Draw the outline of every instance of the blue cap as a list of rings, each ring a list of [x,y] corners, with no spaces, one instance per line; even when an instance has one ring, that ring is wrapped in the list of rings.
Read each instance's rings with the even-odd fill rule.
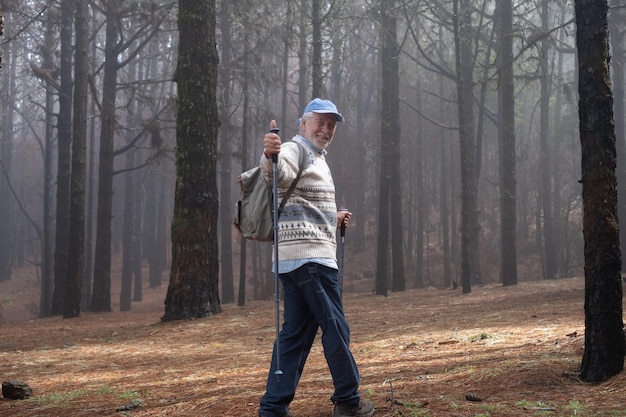
[[[344,118],[338,111],[336,105],[329,100],[326,100],[318,98],[315,98],[308,104],[304,110],[304,114],[311,112],[322,114],[333,114],[338,122],[343,122]]]

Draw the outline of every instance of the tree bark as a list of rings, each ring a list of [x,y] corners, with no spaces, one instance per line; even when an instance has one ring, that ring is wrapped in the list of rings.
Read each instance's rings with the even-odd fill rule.
[[[71,173],[70,188],[70,214],[69,237],[68,272],[65,291],[63,314],[63,318],[79,317],[81,309],[81,287],[83,270],[84,254],[85,219],[84,211],[85,205],[87,114],[88,92],[88,44],[89,40],[88,19],[88,4],[80,0],[75,0],[75,26],[76,30],[74,91],[73,106]]]
[[[218,56],[216,48],[215,21],[215,0],[199,2],[192,0],[180,0],[178,17],[179,37],[178,61],[175,78],[178,86],[176,167],[177,175],[174,215],[171,229],[172,237],[172,262],[169,285],[165,302],[165,312],[161,320],[166,321],[204,317],[221,312],[218,285],[217,217],[219,208],[216,177],[218,119],[216,97]]]
[[[429,200],[425,191],[424,176],[424,160],[425,154],[424,150],[423,129],[423,125],[420,117],[416,121],[416,130],[415,134],[416,148],[416,153],[414,157],[415,169],[415,190],[417,207],[415,207],[416,214],[416,246],[415,250],[416,254],[415,264],[414,283],[415,288],[425,288],[424,271],[424,253],[429,250],[425,244],[424,239],[425,233],[428,233],[427,215]],[[421,89],[422,87],[418,82],[416,99],[417,105],[421,112],[422,106],[422,98]],[[441,194],[445,193],[442,189]],[[442,171],[442,177],[444,176]]]
[[[3,88],[0,88],[0,106],[2,125],[0,135],[0,167],[6,175],[0,175],[0,223],[0,230],[4,231],[0,236],[0,282],[11,280],[13,264],[12,260],[13,254],[11,236],[17,231],[11,221],[12,217],[12,199],[9,184],[12,172],[14,130],[10,128],[14,122],[14,111],[11,104],[15,101],[16,85],[16,54],[12,53],[13,46],[11,42],[4,42],[2,46],[2,68],[0,72]],[[7,18],[7,35],[11,36],[11,19]]]
[[[382,104],[381,114],[383,130],[381,130],[381,147],[388,148],[390,168],[390,212],[392,271],[392,290],[396,292],[406,290],[404,263],[402,199],[401,144],[400,105],[400,80],[399,65],[400,53],[397,41],[397,19],[395,15],[396,0],[382,0],[387,2],[387,12],[383,17],[383,29],[386,34],[386,40],[383,52],[383,96],[387,98]]]
[[[299,116],[303,113],[305,107],[309,100],[307,96],[308,76],[308,64],[307,41],[307,33],[308,25],[305,19],[309,9],[308,5],[310,0],[301,0],[299,22],[299,31],[298,38],[299,42],[298,57],[299,66],[298,71],[298,94]]]
[[[40,318],[49,317],[52,313],[54,283],[54,235],[55,231],[54,222],[54,170],[53,166],[54,148],[53,144],[54,108],[54,88],[52,80],[48,80],[46,84],[45,107],[45,128],[44,173],[44,192],[43,229],[44,241],[42,245],[42,268]],[[43,68],[51,71],[54,67],[52,55],[54,49],[52,45],[56,42],[53,36],[52,17],[47,23],[45,39],[46,45],[43,49]],[[55,314],[60,314],[61,310],[59,308]]]
[[[57,177],[56,202],[56,220],[54,266],[54,287],[52,309],[52,315],[64,314],[65,283],[68,272],[70,215],[70,194],[72,127],[72,66],[73,0],[62,0],[61,5],[61,25],[60,36],[61,52],[59,100],[58,124]]]
[[[624,103],[624,92],[625,82],[624,67],[626,59],[626,9],[621,0],[610,0],[611,7],[608,16],[609,29],[612,55],[611,62],[613,79],[614,113],[617,159],[618,208],[619,219],[626,219],[626,136],[625,123],[626,111]],[[620,246],[622,253],[626,248],[626,227],[620,229]],[[626,263],[622,263],[622,272],[625,272]]]
[[[501,185],[500,189],[501,213],[501,282],[505,285],[514,285],[518,283],[517,270],[516,229],[517,225],[516,216],[516,174],[515,131],[515,97],[513,71],[513,24],[512,19],[513,13],[511,0],[502,0],[500,9],[502,30],[500,39],[501,43],[500,94],[502,114],[500,162]]]
[[[396,21],[392,15],[395,0],[381,0],[380,7],[381,32],[380,33],[382,69],[381,100],[380,151],[380,170],[378,200],[379,198],[377,252],[376,261],[376,294],[387,296],[389,271],[388,262],[390,250],[391,230],[391,206],[390,201],[392,197],[391,186],[392,165],[400,163],[392,159],[396,154],[392,148],[398,141],[395,135],[400,132],[393,130],[397,127],[394,121],[398,114],[393,110],[398,96],[398,81],[397,77],[398,63],[398,55],[396,43]]]
[[[133,270],[136,254],[134,250],[134,241],[136,234],[134,218],[136,209],[135,204],[136,197],[134,188],[135,176],[134,168],[135,150],[131,148],[125,152],[124,160],[125,172],[123,173],[124,189],[123,212],[122,249],[122,263],[120,297],[120,311],[131,311],[133,279]],[[128,113],[126,118],[131,126],[133,115],[131,109],[126,109]],[[129,65],[129,74],[133,77],[135,65]],[[127,138],[127,142],[131,139]]]
[[[557,270],[558,250],[556,243],[553,215],[552,160],[552,150],[550,144],[549,107],[551,95],[550,93],[551,77],[549,65],[549,59],[550,43],[548,39],[542,39],[541,44],[540,115],[540,190],[543,225],[543,273],[545,279],[552,279],[556,277]],[[542,5],[542,30],[547,32],[549,15],[548,0],[543,0]]]
[[[242,124],[241,155],[242,171],[249,170],[249,140],[250,98],[250,83],[251,71],[249,58],[250,54],[249,31],[244,31],[244,43],[243,48],[244,53],[243,64],[242,95],[243,95]],[[238,306],[244,306],[246,301],[247,283],[247,273],[248,259],[247,255],[248,243],[246,239],[240,239],[241,247],[239,277],[238,300]]]
[[[82,295],[81,299],[82,309],[85,311],[89,310],[92,298],[94,261],[94,235],[95,229],[94,218],[95,214],[96,176],[96,123],[90,123],[88,129],[89,140],[88,151],[87,186],[86,196],[87,200],[86,209],[86,221],[84,264],[82,283]],[[95,65],[97,49],[95,45],[91,44],[89,54],[90,65]],[[96,100],[93,96],[89,103],[89,111],[94,115],[96,111]],[[91,15],[90,22],[90,28],[96,26],[95,18]]]
[[[117,59],[119,51],[118,44],[118,38],[119,28],[117,16],[114,12],[119,7],[118,3],[122,0],[116,0],[109,4],[107,11],[106,27],[104,74],[102,90],[103,96],[102,101],[99,164],[97,217],[96,238],[94,266],[93,292],[90,310],[96,312],[111,311],[111,258],[113,183],[114,137],[116,126],[116,119],[115,106],[117,86],[117,76],[119,68]]]
[[[451,264],[452,260],[451,245],[451,227],[450,223],[451,213],[449,201],[449,196],[452,195],[451,191],[452,181],[449,180],[450,175],[450,145],[449,136],[444,128],[439,128],[440,142],[440,170],[441,174],[440,181],[440,218],[442,238],[443,266],[443,284],[445,288],[450,288],[452,284],[452,271]],[[439,80],[438,89],[440,96],[444,97],[444,85],[443,80]],[[445,114],[445,107],[442,101],[439,108],[441,114]],[[440,32],[440,40],[441,38],[441,30]]]
[[[246,171],[248,168],[249,150],[248,140],[249,98],[249,83],[248,78],[249,74],[248,67],[248,35],[244,37],[245,46],[244,63],[245,74],[242,86],[243,102],[242,135],[242,143],[241,147],[242,159],[242,171]],[[246,301],[247,282],[248,250],[247,239],[240,239],[241,244],[239,278],[238,299],[238,306],[244,306]]]
[[[220,24],[222,58],[221,65],[221,82],[223,86],[220,107],[222,108],[221,119],[220,158],[220,198],[221,202],[220,211],[221,220],[220,233],[221,250],[222,304],[234,303],[234,281],[232,239],[232,199],[231,195],[232,181],[232,144],[234,137],[233,124],[230,117],[232,103],[231,96],[233,77],[235,72],[232,57],[232,37],[230,20],[232,12],[230,1],[221,1]],[[247,61],[247,53],[243,59]],[[248,30],[245,24],[243,30]]]
[[[471,39],[470,27],[472,6],[468,0],[455,0],[454,5],[456,10],[453,16],[458,16],[455,20],[455,41],[458,108],[461,169],[461,282],[463,294],[471,293],[471,285],[473,280],[478,278],[479,255],[478,248],[478,235],[479,228],[477,202],[477,189],[476,144],[473,111],[473,57],[470,43]]]
[[[575,0],[579,78],[579,122],[582,157],[583,226],[585,265],[585,347],[580,372],[581,378],[588,382],[601,382],[623,371],[625,351],[622,314],[621,254],[619,247],[619,222],[617,214],[616,149],[613,116],[613,99],[610,81],[607,13],[608,5],[606,0]]]
[[[323,86],[322,63],[322,57],[321,12],[321,0],[311,0],[311,16],[312,38],[312,58],[311,62],[312,80],[312,98],[323,97]]]

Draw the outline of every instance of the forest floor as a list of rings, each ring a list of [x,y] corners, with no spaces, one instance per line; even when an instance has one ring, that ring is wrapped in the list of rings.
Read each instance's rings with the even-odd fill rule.
[[[626,373],[599,384],[585,384],[576,378],[584,347],[584,281],[581,277],[556,280],[525,282],[507,288],[497,285],[474,287],[471,295],[448,289],[409,290],[382,297],[369,293],[345,294],[345,309],[352,328],[352,350],[361,370],[363,395],[374,402],[377,416],[626,416]],[[200,320],[160,323],[166,288],[144,290],[144,301],[133,304],[132,312],[84,313],[77,319],[34,319],[27,317],[37,300],[27,298],[37,284],[33,278],[18,277],[7,283],[0,283],[0,380],[21,380],[31,387],[34,395],[26,400],[0,399],[0,416],[134,416],[255,416],[264,388],[275,331],[273,301],[250,301],[245,307],[223,305],[223,313]],[[291,409],[296,417],[330,417],[332,385],[319,340],[315,342]]]

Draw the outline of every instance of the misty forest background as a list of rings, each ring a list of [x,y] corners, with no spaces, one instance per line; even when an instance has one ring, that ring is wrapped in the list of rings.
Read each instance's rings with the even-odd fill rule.
[[[216,95],[219,130],[216,149],[214,182],[218,205],[219,298],[212,312],[218,312],[220,304],[272,297],[271,245],[240,241],[231,223],[238,173],[257,164],[262,148],[262,137],[272,118],[277,119],[284,141],[296,133],[296,120],[311,97],[331,98],[345,116],[327,156],[337,188],[337,204],[354,212],[346,249],[346,265],[358,264],[356,279],[370,280],[366,289],[380,295],[412,288],[461,286],[465,294],[475,285],[500,282],[512,286],[520,280],[552,279],[583,274],[584,254],[575,8],[570,1],[303,0],[217,1],[214,9],[218,58]],[[35,265],[40,283],[39,318],[53,315],[76,316],[82,311],[111,311],[111,282],[120,287],[120,310],[142,300],[142,288],[166,285],[171,263],[171,232],[176,187],[177,93],[177,61],[180,48],[204,48],[204,36],[190,36],[179,46],[178,2],[109,0],[82,2],[64,1],[3,0],[0,166],[0,281],[10,281],[14,268]],[[618,212],[626,219],[624,109],[624,78],[626,7],[613,0],[608,11],[617,156]],[[66,290],[67,277],[78,271],[82,274],[78,293]],[[84,124],[75,121],[79,113],[75,97],[84,97]],[[121,276],[111,276],[112,257],[121,261]]]

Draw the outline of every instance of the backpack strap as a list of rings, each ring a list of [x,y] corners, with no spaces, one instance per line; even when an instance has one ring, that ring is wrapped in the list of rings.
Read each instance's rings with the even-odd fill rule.
[[[302,171],[306,168],[307,158],[307,154],[304,148],[299,142],[295,141],[298,146],[299,150],[299,169],[296,177],[291,184],[289,188],[281,201],[278,211],[279,217],[287,201],[290,196],[294,190],[301,176]]]

